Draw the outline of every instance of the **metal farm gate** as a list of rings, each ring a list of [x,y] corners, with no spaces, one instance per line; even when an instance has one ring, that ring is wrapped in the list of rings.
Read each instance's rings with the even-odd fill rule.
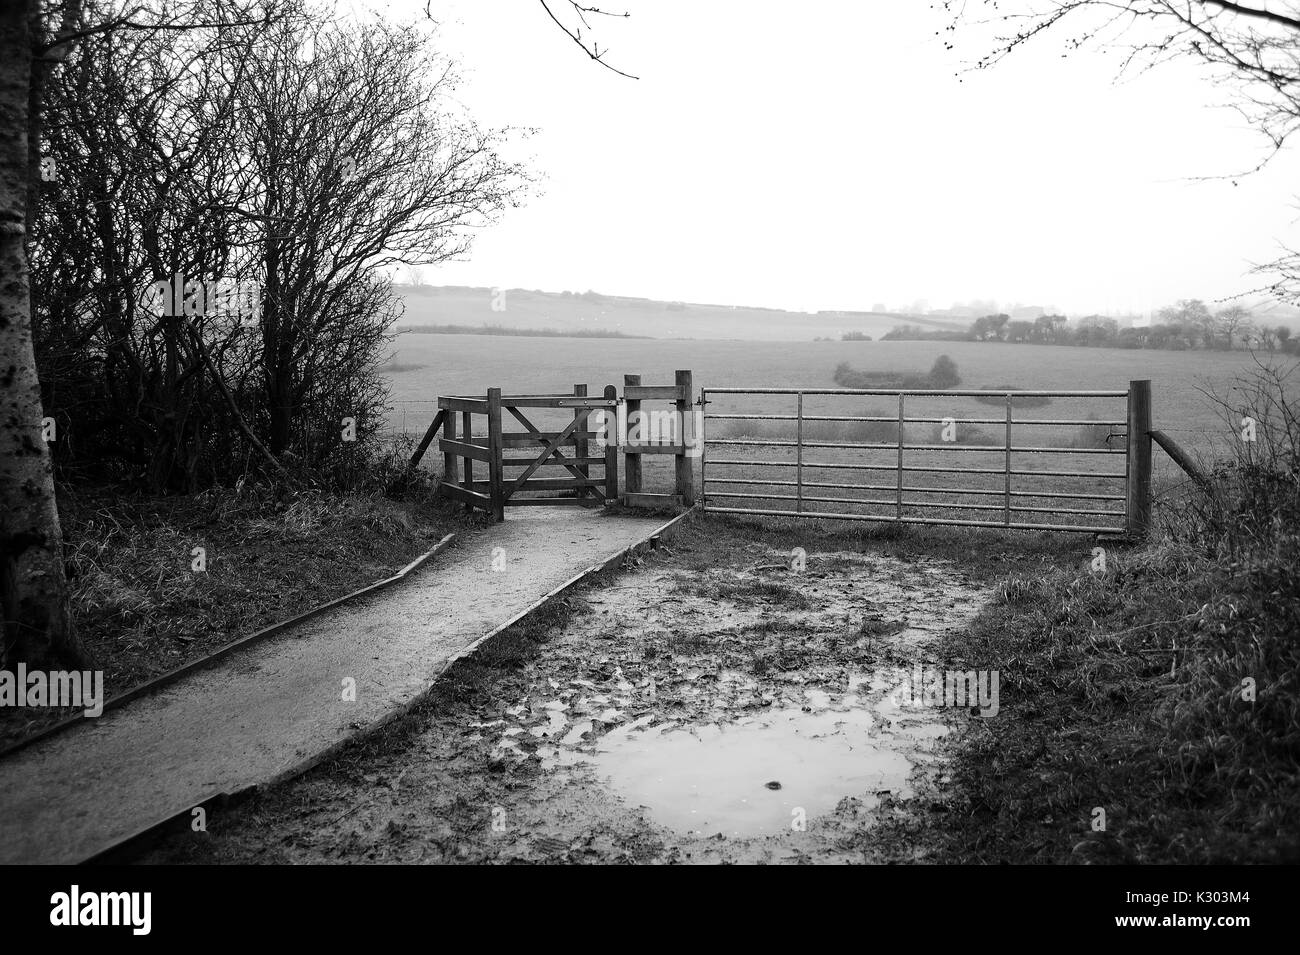
[[[1141,535],[1149,519],[1150,445],[1150,382],[1136,381],[1126,391],[1080,391],[715,388],[702,390],[705,455],[701,462],[703,508],[709,512],[868,521],[1070,531],[1110,535]],[[1067,414],[1052,418],[1029,410],[1049,404],[1063,404]],[[992,403],[1000,413],[980,409]]]

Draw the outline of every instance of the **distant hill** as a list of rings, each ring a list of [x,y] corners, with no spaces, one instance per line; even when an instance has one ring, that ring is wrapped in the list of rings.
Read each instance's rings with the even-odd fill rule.
[[[393,330],[398,334],[416,334],[477,335],[527,337],[602,338],[633,339],[644,339],[650,337],[629,334],[621,331],[596,327],[572,329],[538,328],[507,326],[499,324],[475,325],[461,324],[417,325],[398,324]]]
[[[940,331],[964,332],[972,319],[956,315],[925,315],[887,311],[830,310],[803,312],[749,305],[735,306],[611,295],[590,291],[579,293],[516,289],[496,290],[484,287],[396,285],[406,310],[396,327],[400,330],[445,333],[505,334],[577,337],[645,337],[663,339],[782,341],[838,340],[849,332],[877,339],[898,325],[913,325]],[[1243,302],[1262,324],[1300,326],[1300,309],[1272,301]]]
[[[484,334],[499,334],[510,328],[521,334],[543,330],[552,334],[647,337],[669,339],[730,339],[779,341],[824,338],[839,339],[843,333],[860,332],[877,339],[899,323],[959,330],[965,323],[900,313],[843,311],[800,312],[756,306],[734,306],[687,302],[668,302],[629,296],[516,289],[500,291],[477,287],[396,285],[405,303],[405,312],[398,324],[399,330],[420,326],[470,326],[466,332],[482,327]]]

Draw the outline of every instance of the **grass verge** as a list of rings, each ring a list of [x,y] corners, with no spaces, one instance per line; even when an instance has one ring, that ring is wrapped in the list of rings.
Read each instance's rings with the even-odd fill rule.
[[[956,748],[952,787],[933,800],[930,813],[903,823],[936,861],[1036,863],[1293,863],[1300,860],[1300,479],[1300,414],[1286,393],[1286,373],[1265,368],[1239,387],[1226,416],[1234,425],[1245,415],[1258,422],[1257,438],[1238,443],[1235,460],[1219,463],[1209,492],[1191,493],[1161,510],[1162,534],[1149,546],[1131,553],[1113,552],[1044,574],[1016,572],[1001,580],[994,603],[979,616],[971,632],[947,643],[946,654],[963,668],[999,670],[1002,708],[996,718],[980,721]]]
[[[239,490],[215,489],[191,497],[130,497],[105,491],[62,492],[60,503],[74,620],[93,669],[104,670],[104,695],[110,697],[216,650],[220,646],[388,577],[467,521],[452,508],[423,496],[395,500],[376,494],[243,488]],[[0,746],[8,745],[74,712],[57,709],[21,707],[0,709]]]

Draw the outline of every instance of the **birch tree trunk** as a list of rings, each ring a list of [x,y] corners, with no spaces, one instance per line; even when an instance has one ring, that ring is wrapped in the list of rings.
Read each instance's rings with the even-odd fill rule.
[[[31,25],[36,0],[0,0],[0,600],[4,630],[3,663],[7,668],[20,660],[34,666],[79,666],[83,659],[71,619],[50,453],[42,429],[43,414],[33,348],[28,262],[25,245],[29,190],[29,99],[33,55]]]

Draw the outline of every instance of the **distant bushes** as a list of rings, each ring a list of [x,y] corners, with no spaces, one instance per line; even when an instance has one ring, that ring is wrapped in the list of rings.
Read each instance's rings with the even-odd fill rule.
[[[1087,314],[1072,321],[1063,315],[1041,315],[1032,321],[1013,319],[1003,312],[976,318],[964,331],[932,330],[909,324],[897,325],[881,337],[881,341],[932,341],[961,340],[979,342],[1040,344],[1139,349],[1191,350],[1196,349],[1219,350],[1249,349],[1300,355],[1300,341],[1286,325],[1270,326],[1257,322],[1249,311],[1239,306],[1229,306],[1214,313],[1200,300],[1183,300],[1161,311],[1149,325],[1122,327],[1114,317]]]
[[[833,372],[833,380],[843,388],[858,389],[946,389],[959,387],[961,381],[954,361],[946,355],[939,355],[928,374],[865,371],[855,369],[846,362],[841,362]]]
[[[911,324],[895,325],[890,331],[881,336],[881,341],[963,341],[968,339],[968,333],[963,330],[927,329]]]
[[[938,389],[950,389],[957,388],[961,383],[961,379],[958,374],[956,363],[945,354],[939,356],[933,364],[929,374],[929,386]]]
[[[425,369],[427,365],[415,363],[409,363],[392,362],[378,367],[377,372],[382,375],[410,372]]]
[[[841,362],[836,367],[832,376],[835,383],[841,387],[858,389],[879,388],[902,388],[902,377],[892,373],[875,373],[856,370],[847,362]]]

